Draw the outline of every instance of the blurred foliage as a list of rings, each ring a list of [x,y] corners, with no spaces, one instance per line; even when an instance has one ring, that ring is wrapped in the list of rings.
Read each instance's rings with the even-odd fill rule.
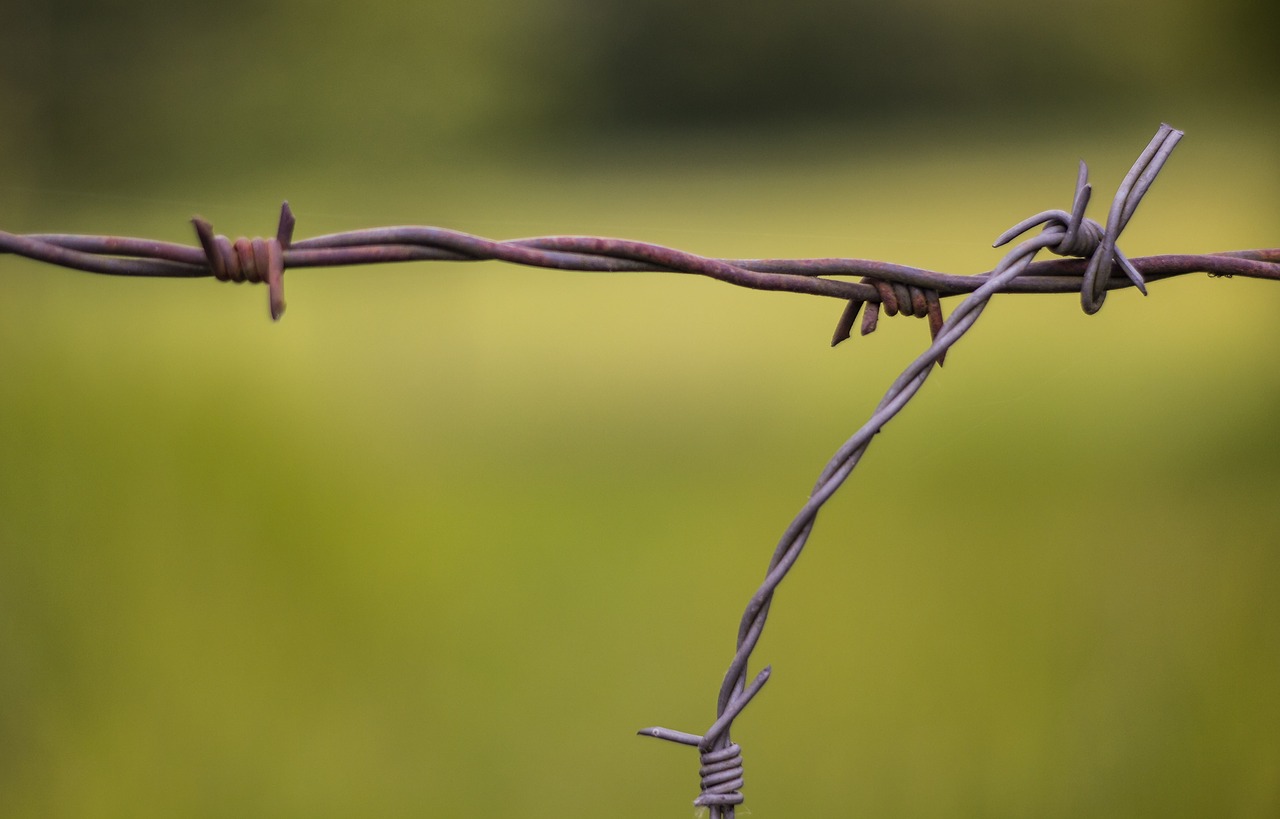
[[[680,277],[579,275],[488,265],[421,265],[289,273],[290,313],[270,326],[260,288],[88,277],[0,256],[0,817],[330,817],[476,814],[684,816],[697,784],[693,754],[632,736],[649,723],[700,731],[709,721],[741,607],[825,456],[862,418],[926,335],[920,321],[886,320],[876,335],[825,348],[840,305]],[[1014,4],[705,4],[470,1],[421,4],[57,2],[6,7],[0,36],[0,229],[116,232],[192,241],[184,217],[197,208],[228,234],[266,231],[279,196],[291,196],[302,236],[378,223],[427,222],[498,236],[567,232],[621,234],[725,256],[859,255],[973,273],[995,262],[988,239],[1027,213],[1064,204],[1082,155],[1104,199],[1162,118],[1190,132],[1125,237],[1130,254],[1275,245],[1280,206],[1274,115],[1275,49],[1272,3]],[[1276,285],[1200,277],[1113,296],[1099,316],[1083,317],[1074,298],[998,299],[825,512],[798,570],[784,585],[758,656],[776,675],[735,729],[747,752],[749,809],[764,817],[829,805],[855,816],[1272,817],[1280,813],[1280,528]]]
[[[438,150],[588,140],[701,127],[729,134],[778,132],[822,124],[859,128],[904,117],[1014,123],[1050,114],[1079,122],[1125,105],[1164,112],[1186,98],[1262,100],[1280,93],[1274,51],[1266,40],[1276,28],[1274,4],[1260,0],[1115,3],[1091,0],[1064,8],[1003,0],[961,4],[922,0],[907,3],[751,2],[696,4],[665,0],[604,4],[580,0],[442,0],[381,6],[320,0],[216,4],[52,0],[15,6],[0,33],[0,98],[5,110],[4,140],[43,184],[97,178],[117,188],[193,166],[226,169],[245,159],[274,164],[375,154],[403,163]]]
[[[782,4],[760,0],[715,3],[695,9],[679,0],[640,0],[591,14],[582,0],[575,11],[591,22],[583,39],[592,46],[580,96],[586,116],[666,127],[785,127],[797,121],[864,123],[875,118],[939,113],[969,117],[999,116],[1014,107],[1032,111],[1105,109],[1131,98],[1138,89],[1180,86],[1200,78],[1183,57],[1199,33],[1188,24],[1198,8],[1188,3],[1113,4],[1100,0],[1073,4],[1068,11],[1049,5],[1003,2],[953,4],[928,0],[903,3],[832,3],[819,0]],[[1080,22],[1106,19],[1105,28]]]

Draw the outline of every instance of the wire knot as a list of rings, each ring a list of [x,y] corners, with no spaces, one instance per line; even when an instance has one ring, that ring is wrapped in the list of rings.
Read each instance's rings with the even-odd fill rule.
[[[1097,313],[1104,301],[1114,266],[1118,265],[1132,283],[1143,295],[1147,293],[1143,276],[1115,244],[1183,133],[1163,123],[1156,134],[1125,177],[1114,198],[1105,227],[1084,216],[1092,192],[1086,163],[1080,162],[1073,207],[1070,213],[1060,210],[1045,211],[1020,222],[1000,236],[993,245],[998,247],[1036,226],[1045,225],[1040,236],[1021,245],[1007,256],[1001,267],[1020,262],[1027,265],[1037,250],[1044,248],[1058,255],[1088,259],[1081,286],[1081,306],[1087,314]]]
[[[233,242],[223,235],[214,233],[210,223],[199,216],[192,220],[212,275],[219,281],[241,283],[267,284],[270,314],[273,320],[279,320],[285,309],[283,286],[284,262],[284,251],[291,243],[295,219],[287,201],[282,206],[277,235],[271,238],[239,238]]]
[[[1100,223],[1088,218],[1083,218],[1077,225],[1055,219],[1048,223],[1044,231],[1047,236],[1061,232],[1061,240],[1056,244],[1047,248],[1058,256],[1068,257],[1089,258],[1100,248],[1106,233],[1105,229]]]

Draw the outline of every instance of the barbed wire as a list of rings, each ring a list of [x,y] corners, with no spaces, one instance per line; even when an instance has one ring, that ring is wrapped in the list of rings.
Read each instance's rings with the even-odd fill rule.
[[[71,234],[16,234],[0,231],[0,251],[71,269],[107,275],[176,278],[214,277],[222,281],[268,283],[270,314],[278,320],[284,311],[283,276],[287,269],[348,266],[420,261],[499,261],[552,269],[594,272],[669,272],[701,275],[751,289],[800,293],[847,300],[849,304],[833,338],[833,345],[848,337],[860,307],[867,304],[861,328],[864,335],[875,330],[880,312],[928,317],[935,337],[942,324],[937,299],[973,293],[994,274],[957,275],[887,262],[848,258],[767,259],[718,259],[646,242],[594,236],[548,236],[498,241],[439,227],[407,226],[362,229],[293,241],[294,215],[287,201],[282,205],[277,235],[268,239],[230,239],[214,233],[208,221],[194,217],[198,247],[132,237]],[[1108,290],[1134,286],[1133,271],[1147,282],[1193,273],[1276,279],[1280,248],[1200,254],[1157,255],[1120,261],[1130,278],[1120,281],[1101,274],[1081,257],[1036,262],[1003,289],[1009,293],[1083,293],[1086,278],[1091,282],[1086,303],[1095,312]],[[1132,216],[1133,208],[1119,210],[1109,221],[1122,225]],[[1046,213],[1027,221],[1028,229],[1047,219]],[[828,277],[863,277],[858,282]]]
[[[701,735],[657,727],[642,729],[639,734],[696,747],[700,755],[701,790],[694,805],[709,808],[712,819],[732,819],[743,798],[744,769],[740,746],[731,740],[731,725],[771,677],[768,665],[748,680],[748,665],[763,632],[776,589],[800,558],[820,511],[857,466],[876,434],[907,405],[948,351],[971,328],[996,293],[1079,293],[1085,313],[1097,313],[1110,290],[1133,287],[1146,294],[1146,283],[1190,273],[1280,280],[1280,248],[1128,258],[1115,244],[1184,133],[1162,124],[1117,189],[1105,226],[1084,216],[1092,194],[1086,163],[1080,162],[1071,210],[1047,210],[1018,223],[995,240],[997,248],[1040,226],[1040,233],[1015,245],[991,272],[964,276],[863,259],[716,259],[646,242],[591,236],[552,236],[496,241],[444,228],[407,226],[358,230],[293,241],[295,218],[287,202],[283,203],[275,237],[232,240],[214,233],[209,221],[195,217],[198,247],[127,237],[68,234],[13,234],[0,231],[0,251],[64,267],[106,275],[191,278],[213,277],[221,281],[266,283],[271,318],[280,319],[285,309],[283,282],[286,269],[424,261],[500,261],[543,268],[600,272],[668,272],[700,275],[748,288],[839,298],[847,302],[831,340],[833,346],[849,338],[860,313],[862,335],[875,331],[881,312],[926,318],[932,342],[894,381],[870,417],[828,460],[807,500],[778,541],[761,585],[748,601],[737,632],[736,650],[720,686],[714,723]],[[944,321],[940,299],[965,296]],[[1036,262],[1043,249],[1065,258]]]

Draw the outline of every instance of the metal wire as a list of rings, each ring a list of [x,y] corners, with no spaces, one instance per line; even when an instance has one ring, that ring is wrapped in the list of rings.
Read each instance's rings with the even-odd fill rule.
[[[867,305],[861,328],[863,335],[876,329],[880,310],[928,318],[935,338],[943,321],[938,299],[974,292],[995,274],[956,275],[879,261],[845,258],[775,259],[715,259],[651,243],[614,238],[583,236],[549,236],[499,241],[438,227],[403,226],[357,230],[292,241],[294,215],[285,201],[275,239],[230,241],[214,234],[208,221],[193,218],[200,243],[198,247],[131,237],[66,234],[16,234],[0,231],[0,251],[68,268],[100,274],[143,277],[202,278],[268,283],[271,317],[278,319],[284,310],[283,275],[287,269],[363,265],[417,261],[499,261],[552,269],[601,272],[672,272],[702,275],[747,288],[824,296],[850,301],[831,342],[836,344],[848,337],[859,309]],[[1109,290],[1190,273],[1280,279],[1280,248],[1193,255],[1165,255],[1128,259],[1110,247],[1085,260],[1080,258],[1035,262],[1004,290],[1011,293],[1082,293],[1087,312],[1095,312]],[[1118,198],[1102,238],[1113,237],[1126,225],[1137,203],[1129,192],[1149,188],[1152,158],[1167,156],[1177,136],[1167,146],[1157,148],[1126,177],[1124,203]],[[1112,281],[1109,271],[1118,262],[1130,277],[1128,281]],[[278,269],[273,279],[271,261],[265,254],[279,245]],[[1024,223],[1028,228],[1060,213],[1043,213]],[[828,277],[864,277],[857,282]]]
[[[1039,226],[1042,232],[1014,246],[992,272],[964,277],[889,263],[855,259],[715,259],[649,243],[600,237],[553,236],[497,241],[438,227],[389,227],[353,231],[293,241],[294,216],[285,202],[275,238],[227,240],[200,218],[193,219],[200,247],[124,237],[57,234],[16,235],[0,231],[0,251],[75,269],[110,275],[195,278],[212,276],[223,281],[267,283],[271,318],[278,319],[284,311],[283,276],[286,269],[422,261],[500,261],[553,269],[606,272],[660,271],[703,275],[747,288],[795,292],[847,300],[832,339],[833,346],[848,338],[862,308],[861,334],[875,331],[880,311],[927,318],[933,341],[895,380],[867,421],[837,451],[822,470],[808,500],[786,528],[771,557],[764,580],[748,602],[739,625],[735,651],[719,690],[714,723],[701,735],[655,727],[638,733],[699,748],[701,788],[694,805],[709,808],[712,819],[732,819],[743,798],[744,767],[740,748],[729,736],[734,721],[771,677],[768,665],[748,680],[748,664],[762,634],[778,586],[795,565],[809,539],[819,511],[852,473],[876,434],[910,401],[953,345],[971,328],[996,293],[1079,293],[1086,314],[1099,311],[1109,290],[1133,286],[1145,294],[1147,282],[1190,273],[1280,280],[1280,248],[1197,255],[1165,255],[1129,259],[1115,244],[1183,134],[1163,124],[1119,186],[1105,226],[1084,216],[1092,193],[1086,165],[1081,161],[1071,211],[1047,210],[1015,225],[995,240],[998,247]],[[944,321],[940,299],[967,294]],[[1034,257],[1043,249],[1067,258],[1037,262]],[[862,281],[850,282],[832,276],[860,276]],[[1112,278],[1116,265],[1126,278]]]
[[[763,583],[748,602],[739,627],[736,652],[723,679],[717,707],[718,719],[703,737],[695,737],[705,765],[709,755],[719,755],[738,746],[730,741],[731,723],[767,680],[771,669],[767,667],[748,685],[747,666],[764,628],[775,591],[797,561],[809,537],[821,508],[850,475],[878,432],[912,399],[946,352],[972,327],[993,296],[1027,273],[1036,254],[1045,248],[1057,254],[1084,257],[1089,260],[1082,282],[1085,312],[1096,312],[1107,287],[1112,260],[1119,262],[1134,286],[1145,289],[1143,277],[1115,248],[1116,240],[1183,133],[1163,124],[1119,189],[1107,228],[1083,216],[1091,195],[1086,166],[1081,162],[1072,211],[1046,211],[1018,224],[996,239],[998,247],[1036,226],[1045,225],[1040,234],[1015,246],[978,288],[963,300],[935,333],[932,344],[906,368],[888,390],[867,422],[836,451],[821,473],[808,500],[785,531],[774,552]],[[742,801],[740,793],[722,794],[711,790],[704,779],[702,793],[694,804],[710,807],[713,819],[734,816],[734,806]],[[639,733],[688,745],[695,736],[660,728],[647,728]],[[841,327],[852,322],[842,318]]]

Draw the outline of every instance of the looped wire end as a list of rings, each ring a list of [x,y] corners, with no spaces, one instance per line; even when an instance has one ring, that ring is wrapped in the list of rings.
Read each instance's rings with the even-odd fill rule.
[[[220,281],[267,283],[270,315],[273,321],[279,320],[286,307],[283,290],[284,252],[291,243],[296,220],[287,201],[282,204],[276,237],[270,239],[254,238],[240,238],[233,242],[223,235],[213,233],[212,224],[197,215],[192,221],[212,275]]]

